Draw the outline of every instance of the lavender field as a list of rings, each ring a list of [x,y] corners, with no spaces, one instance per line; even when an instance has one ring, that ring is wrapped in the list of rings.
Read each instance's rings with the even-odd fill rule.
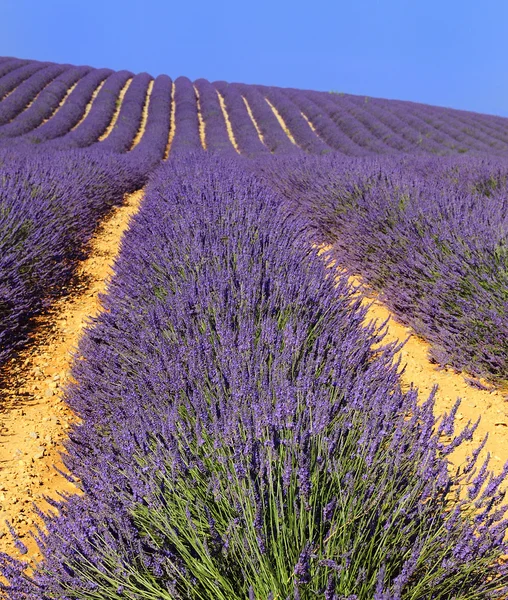
[[[36,535],[43,558],[35,569],[6,554],[0,555],[3,595],[14,600],[44,599],[399,600],[472,600],[508,596],[505,491],[508,466],[495,475],[474,449],[465,463],[450,468],[450,453],[471,440],[476,424],[454,427],[458,404],[447,416],[434,415],[434,400],[403,389],[395,344],[383,344],[383,331],[365,323],[366,311],[348,275],[359,276],[401,321],[430,343],[433,361],[502,388],[508,381],[508,119],[406,102],[302,90],[151,75],[0,57],[0,367],[31,343],[35,318],[65,292],[101,219],[129,193],[144,188],[145,197],[125,236],[101,312],[82,338],[64,399],[79,420],[69,434],[64,462],[83,494],[62,498]],[[331,276],[330,259],[340,268],[340,275]]]

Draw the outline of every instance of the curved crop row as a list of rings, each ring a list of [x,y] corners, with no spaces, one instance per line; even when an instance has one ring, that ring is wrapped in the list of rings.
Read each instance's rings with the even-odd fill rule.
[[[11,138],[23,135],[35,129],[52,116],[69,90],[74,84],[91,71],[91,67],[72,67],[60,75],[45,88],[41,92],[30,107],[24,111],[11,122],[0,127],[0,138]],[[9,145],[13,142],[8,141]]]
[[[227,128],[215,87],[211,83],[204,79],[197,79],[194,84],[199,94],[201,111],[205,129],[206,148],[210,151],[232,156],[237,154],[229,138]]]
[[[110,75],[105,81],[93,103],[87,116],[77,127],[66,134],[47,143],[47,147],[58,149],[85,147],[89,146],[96,142],[101,134],[105,131],[112,119],[116,108],[119,94],[126,82],[133,75],[128,71],[119,71]]]
[[[297,154],[301,152],[297,145],[292,142],[280,125],[272,110],[259,90],[255,86],[243,84],[232,84],[237,88],[248,103],[263,136],[264,142],[272,153],[277,154]]]
[[[147,173],[156,166],[164,157],[169,135],[171,106],[172,81],[167,75],[160,75],[155,79],[151,93],[145,130],[139,142],[133,149],[128,152],[128,159],[141,167],[142,171]]]
[[[126,152],[129,150],[141,124],[143,109],[147,96],[148,87],[153,78],[145,72],[134,76],[124,96],[116,124],[108,136],[96,144],[101,149],[121,153]]]
[[[97,86],[113,72],[109,69],[93,69],[83,76],[79,81],[74,89],[65,101],[61,107],[52,114],[48,120],[35,129],[24,135],[16,140],[17,143],[24,143],[37,144],[51,140],[64,135],[69,132],[74,125],[80,120]]]
[[[40,91],[65,70],[69,68],[69,65],[50,65],[40,70],[20,84],[12,94],[0,104],[0,126],[9,122],[25,109],[28,104],[35,98]]]
[[[233,85],[222,82],[216,82],[214,86],[224,100],[226,111],[231,124],[232,131],[241,153],[246,156],[252,158],[269,152],[267,148],[261,141],[249,115],[240,93]]]
[[[314,154],[325,154],[333,150],[319,138],[315,135],[310,126],[305,120],[301,114],[301,112],[290,99],[286,97],[280,89],[273,87],[255,86],[273,106],[278,111],[299,147],[305,151]]]
[[[361,326],[365,313],[343,277],[337,286],[309,244],[306,226],[277,196],[234,161],[221,161],[202,154],[167,163],[152,181],[141,210],[126,237],[103,312],[81,346],[81,360],[76,361],[73,374],[76,381],[67,398],[83,422],[71,434],[67,461],[86,493],[56,504],[61,514],[46,518],[47,533],[39,532],[44,559],[29,579],[22,573],[23,565],[3,555],[3,570],[11,600],[83,598],[163,600],[273,598],[383,600],[421,598],[498,598],[507,591],[508,569],[497,561],[506,550],[500,477],[489,475],[486,464],[475,474],[476,452],[456,475],[449,476],[447,454],[473,432],[470,427],[447,444],[441,436],[453,436],[453,412],[437,425],[432,414],[432,399],[419,406],[415,390],[402,393],[393,361],[394,348],[373,349],[382,336]]]
[[[199,123],[197,109],[196,93],[190,80],[185,77],[178,77],[175,81],[175,130],[170,151],[170,156],[177,152],[191,150],[197,150],[202,148],[199,132]]]
[[[363,155],[371,150],[359,145],[350,134],[351,131],[344,132],[343,127],[337,124],[325,113],[321,107],[308,97],[310,95],[298,90],[285,90],[286,95],[290,98],[312,124],[320,138],[333,149],[347,155],[356,156]]]
[[[50,65],[52,63],[47,63],[35,61],[31,61],[11,71],[0,79],[0,100],[4,100],[6,96],[14,90],[27,79],[36,72]]]

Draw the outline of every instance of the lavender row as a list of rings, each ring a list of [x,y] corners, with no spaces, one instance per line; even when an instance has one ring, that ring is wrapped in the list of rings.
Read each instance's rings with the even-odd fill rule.
[[[102,215],[113,205],[121,203],[124,193],[140,187],[144,178],[133,167],[111,156],[89,152],[48,153],[31,150],[26,152],[5,151],[1,152],[0,226],[0,364],[15,350],[26,342],[29,334],[31,318],[42,310],[54,296],[61,294],[73,271],[77,260],[82,257],[84,246]]]
[[[215,152],[225,155],[235,155],[236,151],[229,137],[225,119],[220,104],[216,89],[211,83],[203,79],[198,79],[194,84],[199,95],[201,115],[204,122],[206,148],[208,151]]]
[[[354,128],[344,126],[341,118],[338,123],[334,122],[312,98],[298,90],[285,90],[286,94],[309,120],[313,125],[317,133],[330,147],[347,155],[354,156],[360,156],[371,151],[366,148],[366,144],[361,144],[366,140],[360,139],[358,143],[354,139]],[[318,99],[322,96],[318,93]]]
[[[275,154],[298,154],[302,151],[294,144],[283,130],[272,110],[259,90],[255,86],[243,84],[233,84],[238,89],[249,105],[250,109],[263,137],[264,142],[271,152]]]
[[[363,105],[356,105],[350,101],[350,97],[345,95],[338,96],[335,93],[334,97],[340,99],[340,105],[341,109],[352,116],[365,126],[366,129],[374,136],[379,139],[386,145],[387,149],[390,148],[398,152],[414,152],[415,148],[402,135],[388,127],[386,123],[381,120],[379,115],[375,115],[369,104],[364,102]]]
[[[41,92],[30,107],[28,108],[11,122],[0,127],[0,138],[11,138],[24,135],[40,126],[45,120],[50,118],[57,109],[64,98],[68,91],[74,84],[91,71],[91,67],[72,67],[60,75],[45,88]],[[13,141],[8,141],[7,144],[11,145]]]
[[[28,61],[14,58],[7,58],[0,66],[0,77],[3,77],[11,72],[16,69],[28,63]]]
[[[237,144],[242,155],[251,158],[268,153],[268,149],[261,141],[254,125],[248,113],[246,106],[240,93],[233,85],[222,82],[216,82],[214,85],[217,90],[224,100],[225,109],[231,124],[231,128]]]
[[[26,64],[14,69],[0,79],[0,100],[4,99],[6,95],[13,91],[18,86],[32,75],[43,68],[48,66],[52,63],[46,63],[35,61],[31,61]]]
[[[175,82],[175,94],[174,98],[175,106],[175,131],[170,150],[171,154],[191,150],[199,150],[202,146],[199,130],[199,121],[197,111],[197,100],[195,91],[192,83],[187,77],[178,77]]]
[[[55,504],[60,513],[46,517],[47,532],[38,534],[44,559],[28,579],[23,564],[1,557],[10,600],[82,598],[156,600],[203,598],[339,598],[375,600],[463,596],[466,589],[477,599],[500,598],[508,589],[508,568],[497,560],[507,549],[500,486],[504,475],[494,478],[485,464],[475,472],[476,451],[456,474],[449,475],[447,455],[472,434],[473,426],[453,438],[454,411],[437,425],[432,413],[432,400],[419,404],[415,390],[402,393],[393,359],[395,347],[378,349],[382,336],[371,327],[362,327],[366,312],[343,277],[337,286],[311,245],[306,225],[280,197],[244,170],[242,161],[225,161],[200,153],[169,162],[153,177],[143,205],[125,239],[104,308],[81,345],[67,400],[83,421],[71,433],[66,461],[86,493]]]
[[[45,122],[35,129],[24,135],[16,139],[16,144],[39,144],[64,135],[70,131],[73,126],[77,124],[85,112],[87,105],[90,101],[94,92],[97,88],[112,72],[110,69],[92,69],[83,77],[78,82],[75,88],[66,99],[62,106]]]
[[[100,136],[106,130],[112,119],[117,105],[119,95],[126,82],[132,77],[132,73],[128,71],[119,71],[110,75],[105,81],[93,102],[89,112],[82,122],[66,134],[47,143],[45,147],[57,149],[63,149],[85,147],[89,146],[96,142]]]
[[[429,152],[435,154],[445,153],[443,147],[434,140],[423,135],[408,124],[403,118],[403,114],[400,113],[394,114],[387,109],[388,101],[373,99],[366,97],[354,96],[338,94],[330,94],[331,99],[341,109],[346,99],[348,105],[352,104],[358,109],[364,107],[368,114],[379,120],[382,124],[389,128],[394,134],[400,136],[409,143],[408,153],[416,153]]]
[[[104,150],[122,153],[128,151],[131,147],[141,124],[144,106],[147,101],[147,93],[152,77],[146,73],[142,73],[134,76],[125,94],[116,123],[109,135],[103,140],[97,142],[97,147]]]
[[[50,65],[38,71],[26,80],[6,99],[0,105],[0,125],[4,125],[10,121],[25,109],[28,104],[36,97],[38,93],[54,79],[69,67],[68,65]]]
[[[299,147],[305,151],[314,154],[325,154],[331,151],[331,148],[315,135],[310,126],[303,117],[300,110],[285,96],[281,89],[273,87],[256,86],[256,89],[262,93],[266,99],[268,99],[280,115]]]
[[[151,93],[145,130],[138,144],[127,154],[127,159],[136,165],[139,170],[147,173],[157,166],[160,161],[164,158],[169,139],[171,105],[172,81],[167,75],[160,75],[155,80]]]
[[[431,119],[434,126],[438,123],[445,127],[452,124],[458,131],[458,136],[468,136],[462,138],[464,145],[468,146],[473,143],[482,145],[481,150],[489,152],[493,149],[497,150],[506,151],[507,135],[503,134],[499,127],[492,129],[479,121],[472,129],[463,126],[467,123],[470,127],[474,121],[474,113],[465,113],[463,117],[460,111],[450,110],[445,113],[442,109],[435,107],[423,105],[412,104],[413,109],[424,113]]]
[[[506,291],[508,287],[508,255],[506,251],[506,237],[508,230],[508,164],[505,159],[456,158],[436,159],[428,157],[398,159],[349,161],[336,158],[319,161],[311,157],[278,165],[264,165],[270,180],[317,224],[321,242],[333,243],[336,260],[351,271],[361,275],[369,285],[382,292],[382,298],[400,319],[432,344],[432,356],[437,362],[494,380],[508,381],[508,308]]]

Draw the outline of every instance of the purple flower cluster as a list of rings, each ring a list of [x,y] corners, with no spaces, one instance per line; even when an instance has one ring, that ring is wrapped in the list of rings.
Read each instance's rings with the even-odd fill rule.
[[[245,169],[243,160],[222,159],[202,152],[173,159],[154,173],[141,209],[127,235],[103,311],[82,342],[67,400],[83,421],[71,432],[66,462],[86,493],[56,504],[60,514],[46,517],[47,532],[38,534],[44,558],[30,580],[22,574],[23,564],[2,556],[7,596],[13,600],[65,598],[355,598],[359,599],[455,597],[471,590],[475,598],[496,598],[507,592],[508,570],[496,561],[506,550],[500,477],[494,478],[485,467],[474,473],[475,456],[459,475],[449,475],[446,455],[475,430],[470,425],[447,445],[442,438],[453,434],[453,412],[438,425],[432,414],[433,399],[418,404],[416,391],[402,393],[391,346],[380,350],[381,332],[361,326],[366,313],[343,277],[337,285],[313,249],[307,224],[286,201]]]
[[[313,247],[320,242],[334,245],[330,256],[377,288],[396,315],[433,343],[434,360],[495,379],[508,379],[508,204],[508,163],[508,133],[507,119],[407,103],[316,92],[189,79],[135,74],[119,106],[120,92],[132,73],[0,57],[0,363],[27,339],[31,317],[63,291],[99,218],[125,194],[150,181],[142,208],[126,238],[105,308],[82,341],[66,400],[82,420],[71,433],[65,461],[86,494],[54,503],[60,514],[44,516],[48,530],[37,535],[45,558],[29,579],[22,564],[2,555],[3,590],[13,600],[228,598],[404,600],[411,598],[499,598],[508,592],[508,567],[499,564],[500,554],[507,553],[502,486],[508,468],[497,478],[477,462],[478,448],[454,476],[449,474],[447,455],[476,429],[471,424],[453,438],[455,409],[438,423],[433,416],[433,395],[422,404],[414,390],[402,392],[392,346],[379,348],[383,332],[363,325],[365,310],[344,277],[337,283]],[[109,136],[99,141],[119,108],[118,119]],[[241,158],[228,137],[226,117],[231,126]]]

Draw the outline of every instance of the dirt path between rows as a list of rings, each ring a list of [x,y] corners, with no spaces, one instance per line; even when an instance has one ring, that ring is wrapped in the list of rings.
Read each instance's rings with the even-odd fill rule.
[[[429,361],[430,344],[416,335],[412,329],[398,322],[386,306],[378,299],[378,295],[362,283],[360,277],[351,277],[350,281],[356,286],[360,286],[364,305],[368,307],[366,322],[375,321],[380,325],[389,319],[386,336],[383,343],[407,341],[400,352],[401,365],[404,369],[401,379],[403,389],[407,390],[412,386],[418,388],[421,401],[427,399],[435,385],[438,386],[434,412],[436,416],[450,412],[459,397],[462,400],[455,419],[456,434],[469,422],[474,423],[481,417],[480,423],[473,440],[462,444],[450,456],[451,463],[456,467],[462,464],[487,434],[488,440],[480,456],[481,462],[489,452],[491,457],[490,468],[498,474],[508,460],[508,391],[497,389],[484,380],[469,378],[467,374],[458,372],[451,368],[443,368]],[[480,389],[472,386],[467,382],[468,378],[488,389]]]
[[[121,239],[133,214],[138,211],[143,192],[139,191],[127,196],[123,204],[112,210],[99,227],[90,244],[90,255],[78,267],[77,273],[69,287],[70,294],[57,300],[46,314],[37,319],[34,340],[26,349],[8,363],[0,374],[0,505],[0,550],[18,558],[22,556],[15,546],[5,521],[10,520],[28,550],[23,559],[36,560],[40,558],[37,547],[29,533],[38,519],[33,510],[33,501],[44,510],[50,508],[42,496],[57,498],[59,493],[77,493],[77,488],[56,471],[54,466],[64,470],[60,457],[67,432],[74,420],[72,413],[62,400],[62,391],[67,381],[73,354],[89,318],[97,314],[100,309],[99,295],[105,291],[113,262],[119,251]]]

